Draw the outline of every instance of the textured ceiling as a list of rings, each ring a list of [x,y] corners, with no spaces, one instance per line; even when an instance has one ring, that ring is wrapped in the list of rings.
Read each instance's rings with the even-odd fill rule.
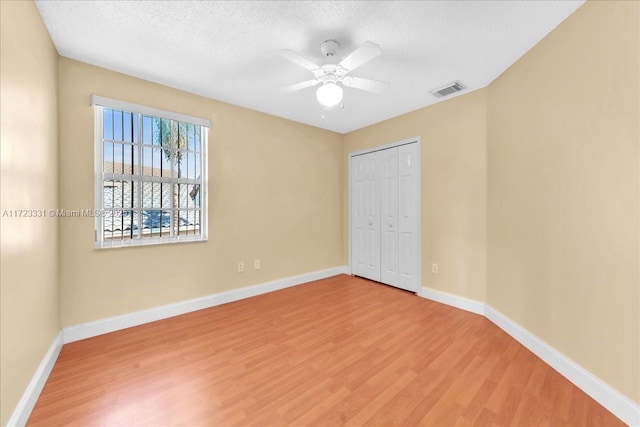
[[[350,131],[441,101],[428,91],[458,79],[468,88],[460,94],[486,86],[497,77],[581,5],[584,1],[344,1],[73,1],[39,0],[37,5],[60,55],[215,99],[342,133]],[[283,87],[312,78],[312,73],[278,56],[278,49],[291,49],[320,64],[325,63],[318,46],[326,39],[335,39],[342,45],[336,59],[340,60],[366,40],[380,45],[384,54],[350,73],[355,76],[387,81],[391,84],[384,94],[375,94],[345,87],[344,107],[325,111],[316,101],[314,87],[291,93],[283,92]]]

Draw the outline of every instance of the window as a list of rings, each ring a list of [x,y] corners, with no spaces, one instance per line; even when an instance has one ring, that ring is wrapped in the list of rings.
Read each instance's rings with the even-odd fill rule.
[[[96,231],[95,237],[96,247],[118,247],[151,244],[206,240],[206,181],[208,120],[94,96],[91,100],[95,110],[96,177],[95,202]]]

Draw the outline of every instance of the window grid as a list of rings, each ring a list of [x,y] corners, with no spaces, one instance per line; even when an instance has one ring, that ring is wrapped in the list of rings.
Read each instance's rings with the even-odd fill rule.
[[[96,138],[97,160],[96,208],[101,214],[96,216],[96,247],[115,247],[145,244],[206,240],[205,208],[206,204],[204,179],[206,167],[206,153],[207,127],[196,124],[139,113],[97,106],[96,110]]]

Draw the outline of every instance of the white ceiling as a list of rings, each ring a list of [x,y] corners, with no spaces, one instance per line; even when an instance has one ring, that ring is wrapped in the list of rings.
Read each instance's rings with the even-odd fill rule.
[[[490,83],[581,5],[583,1],[205,1],[77,1],[37,0],[37,5],[60,55],[215,99],[330,130],[345,133],[440,101],[428,91],[458,79],[467,89],[459,94],[483,87]],[[345,88],[344,107],[323,112],[315,97],[315,87],[292,93],[283,92],[283,87],[312,78],[312,73],[278,56],[278,49],[291,49],[320,64],[324,63],[318,46],[326,39],[336,39],[342,46],[336,57],[338,62],[366,40],[381,45],[384,54],[353,71],[351,75],[391,82],[384,94],[374,94],[351,88]]]

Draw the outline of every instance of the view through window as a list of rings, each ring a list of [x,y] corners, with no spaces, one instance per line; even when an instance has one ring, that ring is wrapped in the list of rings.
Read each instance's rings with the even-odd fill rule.
[[[125,246],[139,244],[203,240],[207,237],[203,227],[206,216],[204,197],[205,192],[203,174],[206,164],[207,127],[198,124],[121,109],[96,106],[97,158],[98,176],[96,192],[96,244],[100,247]]]

